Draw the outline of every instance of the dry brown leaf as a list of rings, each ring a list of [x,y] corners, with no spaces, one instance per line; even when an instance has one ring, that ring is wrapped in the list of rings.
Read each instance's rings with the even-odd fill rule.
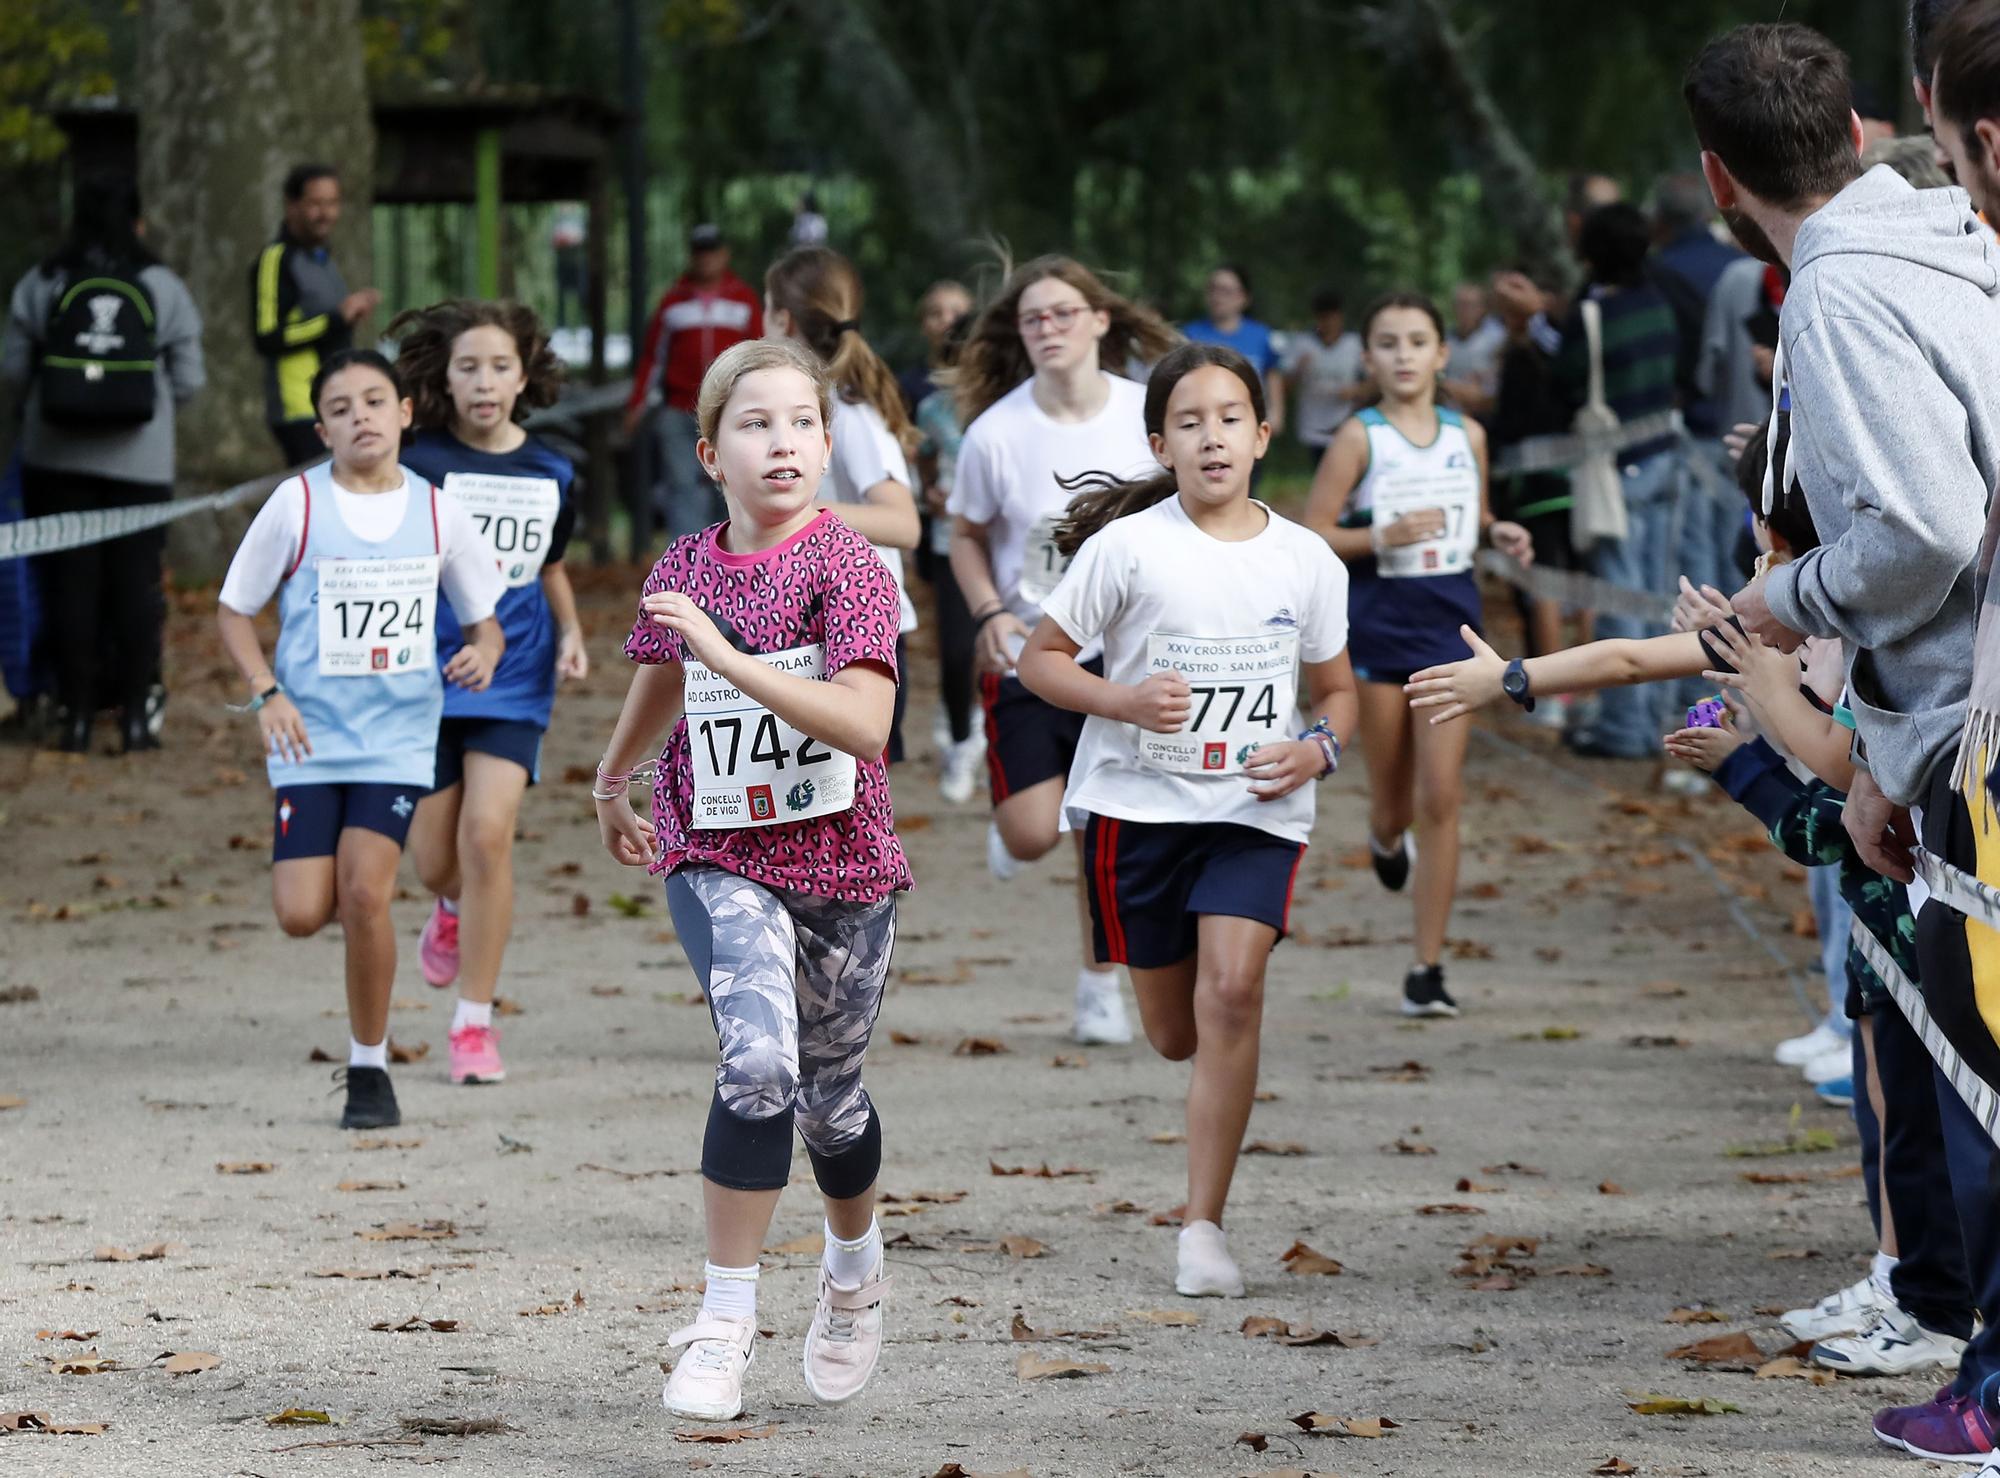
[[[1381,1153],[1414,1156],[1436,1155],[1437,1151],[1434,1146],[1399,1138],[1381,1147]]]
[[[309,1052],[308,1063],[331,1063],[336,1061],[335,1057],[321,1048],[315,1047]]]
[[[1518,1286],[1512,1277],[1504,1273],[1494,1273],[1472,1284],[1473,1291],[1486,1292],[1499,1292],[1514,1291]]]
[[[1484,1208],[1462,1203],[1433,1203],[1419,1207],[1416,1213],[1422,1216],[1473,1216],[1486,1214]]]
[[[1017,1376],[1022,1382],[1053,1378],[1076,1378],[1109,1373],[1112,1367],[1103,1363],[1044,1358],[1031,1352],[1023,1352],[1017,1357],[1016,1370]]]
[[[1164,1227],[1177,1227],[1183,1224],[1187,1207],[1184,1202],[1168,1210],[1152,1214],[1148,1219],[1150,1225]]]
[[[398,1323],[384,1320],[376,1322],[370,1326],[372,1331],[397,1333],[414,1332],[431,1332],[448,1333],[457,1331],[459,1322],[455,1319],[427,1319],[415,1314]]]
[[[1409,1059],[1397,1064],[1373,1066],[1368,1070],[1388,1083],[1420,1083],[1428,1080],[1431,1070],[1428,1066],[1414,1059]]]
[[[1808,1183],[1815,1179],[1814,1173],[1807,1171],[1770,1171],[1755,1170],[1739,1172],[1739,1179],[1747,1183],[1758,1185],[1775,1185]]]
[[[1767,1254],[1768,1260],[1801,1260],[1818,1259],[1824,1255],[1816,1249],[1782,1249],[1774,1250]]]
[[[71,1328],[58,1331],[44,1329],[37,1331],[34,1337],[37,1341],[50,1340],[64,1340],[80,1342],[86,1342],[97,1337],[100,1331],[94,1330],[80,1332]]]
[[[1460,1193],[1471,1193],[1480,1194],[1504,1192],[1504,1187],[1478,1182],[1466,1177],[1462,1177],[1456,1182],[1455,1189]]]
[[[1269,1440],[1267,1434],[1246,1431],[1240,1434],[1235,1445],[1248,1447],[1254,1452],[1261,1454],[1269,1448]]]
[[[409,1240],[420,1241],[445,1240],[455,1238],[459,1233],[451,1220],[437,1219],[421,1223],[403,1222],[390,1222],[356,1232],[356,1236],[364,1240],[381,1242]]]
[[[230,1175],[254,1175],[268,1173],[276,1168],[274,1162],[262,1161],[240,1161],[236,1162],[217,1162],[216,1169],[219,1174]]]
[[[1016,1234],[1001,1237],[997,1247],[1011,1258],[1018,1260],[1037,1259],[1045,1255],[1049,1249],[1045,1244],[1032,1237]]]
[[[1186,1137],[1185,1132],[1175,1131],[1162,1131],[1148,1137],[1148,1142],[1157,1145],[1176,1145],[1185,1143]]]
[[[167,1352],[161,1367],[167,1374],[175,1376],[195,1374],[219,1367],[223,1363],[221,1357],[211,1352],[191,1352],[175,1353]],[[163,1357],[155,1357],[156,1361]]]
[[[1181,1310],[1128,1310],[1127,1316],[1144,1323],[1173,1327],[1193,1327],[1200,1323],[1199,1315]]]
[[[1340,1262],[1317,1251],[1301,1240],[1296,1241],[1280,1256],[1280,1260],[1291,1274],[1306,1276],[1338,1276],[1344,1272],[1344,1266]]]
[[[1586,1262],[1552,1267],[1538,1270],[1540,1277],[1568,1276],[1592,1278],[1611,1276],[1611,1270],[1607,1267],[1593,1263]]]
[[[1615,1182],[1607,1180],[1598,1185],[1597,1190],[1600,1195],[1613,1196],[1621,1196],[1629,1194],[1627,1190]]]
[[[1685,1306],[1677,1307],[1666,1316],[1664,1322],[1679,1325],[1728,1322],[1727,1316],[1718,1311],[1702,1307]]]
[[[94,1250],[93,1260],[100,1262],[128,1262],[162,1260],[167,1256],[173,1244],[163,1242],[154,1244],[131,1251],[115,1246],[101,1246]]]
[[[892,1043],[898,1045],[920,1045],[925,1039],[920,1036],[903,1030],[892,1030],[889,1035]]]
[[[432,1269],[427,1265],[413,1269],[390,1268],[384,1269],[340,1268],[324,1268],[315,1270],[307,1276],[322,1279],[342,1279],[354,1281],[405,1280],[417,1280],[428,1276]]]
[[[402,1180],[358,1179],[350,1179],[339,1182],[335,1188],[337,1191],[350,1193],[367,1192],[401,1191],[407,1188]]]
[[[0,1412],[0,1432],[58,1436],[81,1435],[101,1435],[108,1430],[109,1424],[103,1422],[57,1423],[49,1412]]]
[[[878,1197],[879,1204],[913,1203],[941,1205],[956,1204],[966,1199],[968,1191],[956,1189],[952,1190],[919,1190],[904,1194],[883,1191]]]
[[[1638,1473],[1639,1469],[1633,1464],[1615,1455],[1608,1457],[1589,1471],[1594,1475],[1605,1475],[1605,1478],[1621,1478]]]
[[[1725,1364],[1753,1367],[1764,1364],[1766,1354],[1748,1334],[1737,1332],[1712,1337],[1668,1351],[1667,1358],[1712,1365]]]
[[[421,1138],[411,1138],[403,1139],[380,1137],[368,1137],[354,1140],[349,1144],[349,1148],[358,1151],[377,1151],[389,1149],[406,1150],[420,1147],[424,1142]]]
[[[696,1429],[676,1430],[673,1435],[676,1442],[694,1444],[731,1444],[768,1438],[776,1434],[780,1427],[776,1422],[757,1428],[746,1427],[723,1429]]]
[[[1304,1144],[1292,1141],[1268,1141],[1262,1139],[1249,1142],[1243,1148],[1242,1153],[1246,1155],[1259,1154],[1281,1157],[1296,1157],[1308,1154],[1308,1149]]]
[[[1075,1165],[1054,1169],[1045,1161],[1038,1166],[1003,1166],[989,1159],[989,1173],[995,1177],[1021,1177],[1051,1180],[1072,1177],[1094,1177],[1099,1171]]]
[[[997,1038],[973,1036],[964,1037],[954,1048],[952,1055],[959,1057],[972,1057],[1007,1054],[1010,1050],[1004,1042]]]
[[[1539,1249],[1539,1238],[1505,1234],[1486,1233],[1476,1238],[1468,1244],[1462,1255],[1472,1256],[1484,1251],[1503,1258],[1516,1253],[1526,1257],[1533,1257]]]
[[[517,1016],[525,1013],[525,1008],[510,998],[496,996],[493,1002],[493,1009],[495,1017],[508,1017]]]
[[[94,1352],[71,1356],[52,1356],[50,1361],[53,1374],[87,1376],[122,1369],[114,1357],[100,1355]]]
[[[1773,1359],[1758,1367],[1753,1374],[1755,1379],[1803,1379],[1816,1386],[1829,1386],[1837,1383],[1839,1377],[1833,1372],[1810,1365],[1798,1357],[1787,1355]]]
[[[1379,1438],[1401,1425],[1385,1417],[1358,1418],[1329,1416],[1315,1411],[1309,1411],[1290,1418],[1294,1424],[1307,1434],[1364,1438]]]
[[[1084,1054],[1076,1053],[1074,1054],[1057,1054],[1051,1058],[1050,1067],[1057,1069],[1083,1069],[1088,1067],[1088,1058]]]
[[[1539,1168],[1518,1162],[1510,1161],[1495,1165],[1488,1165],[1481,1168],[1481,1173],[1489,1175],[1514,1174],[1533,1177],[1544,1177],[1547,1173]]]

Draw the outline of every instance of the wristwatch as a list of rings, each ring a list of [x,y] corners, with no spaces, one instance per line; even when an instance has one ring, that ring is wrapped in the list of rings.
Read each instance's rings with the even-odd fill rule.
[[[269,687],[254,696],[243,710],[249,712],[257,712],[273,698],[285,692],[279,682],[273,681]]]
[[[1530,681],[1526,673],[1523,659],[1517,658],[1507,663],[1502,676],[1502,687],[1505,694],[1526,712],[1533,712],[1537,703],[1530,691]]]

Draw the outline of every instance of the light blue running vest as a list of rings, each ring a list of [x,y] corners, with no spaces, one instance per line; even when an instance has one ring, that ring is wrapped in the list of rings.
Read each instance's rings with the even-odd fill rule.
[[[403,673],[330,676],[320,674],[319,569],[327,561],[436,557],[440,551],[435,487],[405,469],[410,488],[404,520],[391,539],[378,543],[361,540],[343,523],[328,462],[301,473],[306,499],[305,531],[298,557],[279,590],[280,632],[273,666],[277,679],[301,713],[312,752],[301,762],[271,756],[266,767],[274,787],[340,783],[383,783],[430,788],[434,777],[436,743],[443,702],[442,680],[435,656],[436,585],[424,603],[419,628],[407,634],[427,657]]]

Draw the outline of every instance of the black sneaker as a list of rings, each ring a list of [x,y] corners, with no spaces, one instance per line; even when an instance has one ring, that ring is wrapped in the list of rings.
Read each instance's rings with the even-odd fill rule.
[[[1369,840],[1369,851],[1375,873],[1384,887],[1393,892],[1402,890],[1408,881],[1414,858],[1414,845],[1407,830],[1400,836],[1392,849],[1385,853],[1371,834]]]
[[[1461,1010],[1445,988],[1443,965],[1412,966],[1406,976],[1403,988],[1402,1012],[1408,1017],[1457,1017]]]
[[[346,1103],[340,1126],[344,1129],[372,1129],[392,1127],[401,1124],[400,1112],[389,1075],[385,1069],[350,1065],[345,1069]]]

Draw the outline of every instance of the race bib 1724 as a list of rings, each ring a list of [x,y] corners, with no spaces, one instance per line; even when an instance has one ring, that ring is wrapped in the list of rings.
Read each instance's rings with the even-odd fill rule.
[[[1141,759],[1159,768],[1183,773],[1223,774],[1240,773],[1249,754],[1259,745],[1292,737],[1288,731],[1296,706],[1298,634],[1294,629],[1238,638],[1205,638],[1156,633],[1148,636],[1148,674],[1176,671],[1190,684],[1192,708],[1187,726],[1176,734],[1138,733]]]
[[[508,588],[518,588],[532,583],[540,576],[561,504],[560,488],[553,478],[451,472],[444,478],[444,490],[466,509],[493,550]]]
[[[332,677],[387,676],[432,667],[437,662],[433,626],[440,560],[432,555],[389,559],[322,559],[317,561],[319,674]]]
[[[684,701],[693,773],[693,813],[689,824],[696,829],[728,829],[782,824],[847,811],[855,799],[856,759],[801,733],[701,663],[690,658],[685,668]],[[757,658],[791,676],[824,680],[824,647],[816,643]]]

